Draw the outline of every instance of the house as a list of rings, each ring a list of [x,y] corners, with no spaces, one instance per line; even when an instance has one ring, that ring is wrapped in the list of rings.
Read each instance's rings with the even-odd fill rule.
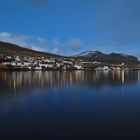
[[[80,65],[74,65],[74,68],[77,70],[83,70],[84,68]]]

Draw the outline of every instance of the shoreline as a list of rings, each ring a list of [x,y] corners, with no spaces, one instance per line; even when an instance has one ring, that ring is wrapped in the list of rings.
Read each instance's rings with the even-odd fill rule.
[[[0,71],[6,72],[9,71],[33,71],[31,72],[38,71],[43,71],[41,72],[46,71],[102,71],[100,72],[104,71],[102,72],[107,71],[139,71],[140,69],[140,68],[135,68],[121,69],[112,70],[112,69],[107,70],[103,70],[91,69],[36,69],[38,70],[34,69],[22,68],[0,68]]]

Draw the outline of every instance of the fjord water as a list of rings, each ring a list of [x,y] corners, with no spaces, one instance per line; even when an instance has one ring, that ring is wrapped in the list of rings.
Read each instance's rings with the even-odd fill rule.
[[[68,139],[69,138],[107,138],[105,137],[116,139],[114,138],[134,137],[140,135],[140,71],[66,71],[36,71],[30,72],[0,72],[0,136],[28,136],[36,138],[36,137],[59,138],[59,137]]]

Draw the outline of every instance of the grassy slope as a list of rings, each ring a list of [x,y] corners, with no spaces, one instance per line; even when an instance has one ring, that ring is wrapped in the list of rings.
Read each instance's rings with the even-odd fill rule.
[[[0,54],[8,55],[12,56],[16,55],[23,56],[33,56],[33,57],[37,56],[54,57],[65,57],[63,56],[58,55],[45,52],[41,52],[32,50],[30,49],[24,48],[14,44],[2,42],[0,40]],[[70,57],[73,58],[78,58],[88,61],[98,61],[106,63],[120,63],[125,62],[127,64],[138,64],[139,62],[136,57],[132,56],[130,56],[127,58],[123,57],[119,54],[103,55],[100,53],[98,53],[98,57],[93,57],[95,56],[89,57],[85,57],[87,58],[81,57]]]
[[[24,48],[14,44],[2,42],[0,40],[0,54],[9,55],[14,56],[12,55],[27,56],[41,56],[52,57],[50,56],[57,57],[61,57],[58,55],[45,52],[41,52],[32,50],[30,49]]]

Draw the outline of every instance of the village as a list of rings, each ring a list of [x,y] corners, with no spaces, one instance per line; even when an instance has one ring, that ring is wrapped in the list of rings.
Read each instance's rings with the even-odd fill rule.
[[[139,66],[133,67],[129,67],[123,63],[119,64],[106,64],[99,62],[95,62],[97,61],[90,62],[78,59],[62,57],[58,58],[48,57],[50,58],[44,57],[36,57],[18,56],[6,56],[0,55],[0,70],[41,70],[39,71],[44,70],[107,70],[105,71],[113,70],[122,70],[139,69]]]

